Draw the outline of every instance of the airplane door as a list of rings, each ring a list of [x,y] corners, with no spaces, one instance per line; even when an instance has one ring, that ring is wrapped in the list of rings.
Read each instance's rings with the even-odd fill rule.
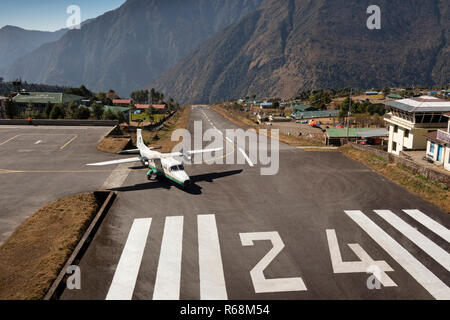
[[[164,173],[164,170],[162,166],[161,159],[156,159],[154,160],[155,166],[156,168],[159,172]]]

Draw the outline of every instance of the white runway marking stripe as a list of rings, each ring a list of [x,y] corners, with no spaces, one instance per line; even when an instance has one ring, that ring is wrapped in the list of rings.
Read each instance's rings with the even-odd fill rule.
[[[181,265],[182,259],[183,227],[183,222],[184,218],[181,215],[176,217],[167,217],[166,219],[160,255],[157,272],[153,297],[154,300],[179,300],[180,296]]]
[[[356,223],[396,261],[421,285],[436,299],[441,300],[450,300],[450,288],[437,277],[427,268],[396,241],[365,215],[360,211],[345,211],[346,214]]]
[[[253,167],[254,165],[253,163],[242,148],[239,148],[240,153],[241,152],[245,159],[248,163],[250,167]]]
[[[429,229],[430,230],[448,242],[450,242],[450,230],[443,226],[426,215],[420,211],[418,210],[403,210],[404,212]]]
[[[229,143],[234,143],[234,141],[228,137],[225,137],[227,141],[231,142]]]
[[[404,221],[392,212],[388,210],[375,210],[375,214],[376,213],[400,232],[430,256],[437,262],[443,266],[448,271],[450,271],[450,256],[447,252]]]
[[[133,223],[115,273],[113,280],[106,298],[106,300],[131,300],[132,298],[145,247],[152,220],[151,218],[147,219],[136,219]]]
[[[220,246],[216,222],[215,215],[200,215],[197,217],[198,227],[198,240],[200,283],[200,296],[201,300],[228,300],[225,281]]]

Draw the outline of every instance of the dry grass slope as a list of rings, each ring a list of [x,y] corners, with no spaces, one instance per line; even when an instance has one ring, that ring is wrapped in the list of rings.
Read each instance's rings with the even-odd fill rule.
[[[0,248],[0,300],[35,300],[43,298],[77,244],[82,235],[99,209],[100,201],[93,193],[77,195],[58,200],[42,208],[21,225],[7,241]]]
[[[409,191],[434,204],[446,212],[450,213],[450,192],[445,185],[429,180],[422,176],[415,174],[406,168],[398,164],[390,162],[382,158],[371,153],[355,149],[348,145],[339,149],[342,153],[350,158],[358,161],[370,168],[386,177]]]

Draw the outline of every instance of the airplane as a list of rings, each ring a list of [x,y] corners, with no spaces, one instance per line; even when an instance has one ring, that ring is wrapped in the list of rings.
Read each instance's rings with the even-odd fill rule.
[[[222,150],[223,148],[190,151],[169,153],[161,153],[153,150],[160,149],[160,147],[148,147],[144,144],[142,136],[142,129],[137,129],[137,149],[123,151],[118,154],[122,154],[139,153],[138,157],[96,163],[86,164],[89,166],[104,166],[117,164],[130,163],[140,161],[144,166],[149,168],[147,175],[148,180],[154,180],[160,177],[165,177],[186,189],[191,183],[191,179],[185,171],[183,164],[174,157],[183,157],[188,161],[190,161],[193,154],[215,152]]]

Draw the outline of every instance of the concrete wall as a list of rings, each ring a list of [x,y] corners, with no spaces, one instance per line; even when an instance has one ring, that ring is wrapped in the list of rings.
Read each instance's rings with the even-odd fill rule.
[[[102,120],[56,120],[45,119],[41,120],[32,120],[32,125],[58,126],[116,126],[118,123],[118,121]],[[12,120],[0,119],[0,125],[29,125],[28,120],[24,120],[20,119],[16,120]]]
[[[351,144],[353,148],[372,153],[377,155],[389,161],[397,163],[407,168],[413,172],[436,182],[445,184],[448,187],[450,187],[450,174],[446,174],[438,171],[431,168],[426,167],[422,165],[407,159],[401,158],[391,153],[388,153],[382,150],[377,149],[367,146],[356,144]]]

